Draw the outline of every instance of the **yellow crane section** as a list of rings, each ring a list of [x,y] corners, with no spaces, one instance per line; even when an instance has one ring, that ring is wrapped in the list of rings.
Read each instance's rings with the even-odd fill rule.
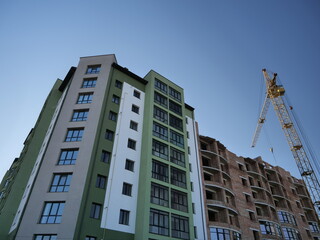
[[[311,154],[307,154],[307,148],[303,145],[300,137],[303,135],[299,134],[294,124],[288,111],[288,108],[285,103],[283,97],[285,93],[285,90],[282,85],[277,85],[277,75],[275,72],[271,78],[265,69],[262,70],[266,86],[266,97],[258,120],[258,124],[254,135],[252,143],[253,148],[256,144],[263,124],[265,121],[266,115],[271,101],[282,128],[300,173],[308,189],[319,219],[320,217],[320,186],[318,178],[314,170],[309,158]]]

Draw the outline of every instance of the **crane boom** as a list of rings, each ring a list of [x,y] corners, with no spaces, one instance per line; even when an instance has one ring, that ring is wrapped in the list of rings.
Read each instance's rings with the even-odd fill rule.
[[[308,189],[315,208],[319,218],[320,216],[320,211],[319,207],[320,203],[320,185],[315,172],[314,171],[308,155],[304,146],[297,131],[289,114],[287,107],[284,102],[283,97],[285,90],[282,85],[277,85],[276,79],[277,75],[276,73],[271,80],[266,70],[267,69],[262,69],[267,89],[266,99],[258,121],[258,125],[253,139],[252,147],[254,147],[256,143],[263,123],[265,119],[268,108],[267,103],[268,99],[270,100],[273,106],[286,138],[300,173]]]

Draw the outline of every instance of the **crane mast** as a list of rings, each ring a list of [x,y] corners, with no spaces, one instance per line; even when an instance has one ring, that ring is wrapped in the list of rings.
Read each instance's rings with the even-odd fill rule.
[[[273,106],[282,128],[300,173],[308,189],[315,208],[319,219],[320,217],[320,185],[316,174],[313,169],[311,162],[304,146],[297,131],[289,114],[288,109],[284,102],[283,97],[285,90],[282,85],[277,85],[277,75],[278,74],[274,73],[271,79],[265,68],[262,70],[267,90],[266,95],[265,101],[259,118],[257,127],[253,138],[252,147],[256,145],[262,126],[265,120],[268,108],[271,102]]]

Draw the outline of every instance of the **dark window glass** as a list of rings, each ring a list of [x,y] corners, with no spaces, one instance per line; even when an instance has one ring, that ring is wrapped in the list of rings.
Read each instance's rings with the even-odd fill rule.
[[[278,217],[280,222],[283,223],[287,223],[292,224],[296,226],[297,226],[297,225],[294,215],[291,214],[287,212],[281,211],[276,212],[278,213]]]
[[[112,102],[118,104],[120,103],[120,97],[119,97],[115,95],[113,95],[112,98]]]
[[[86,235],[85,240],[96,240],[96,237],[91,236],[87,236]]]
[[[186,176],[185,172],[176,168],[172,167],[171,168],[171,184],[184,188],[186,188]]]
[[[171,97],[176,100],[180,102],[181,102],[181,93],[170,87],[169,88],[169,93],[170,97]]]
[[[170,130],[170,142],[174,144],[179,147],[184,148],[184,137],[183,135],[176,132],[172,130]]]
[[[97,78],[91,78],[89,79],[84,79],[83,81],[82,88],[92,88],[96,86]]]
[[[161,235],[169,236],[169,213],[162,211],[154,209],[150,209],[149,229],[149,232],[152,233],[156,234]]]
[[[107,129],[105,135],[105,139],[112,141],[113,141],[114,133],[113,131]]]
[[[170,100],[169,101],[169,110],[170,110],[181,116],[182,116],[182,109],[181,105],[174,102]]]
[[[109,120],[116,121],[117,119],[117,113],[116,113],[112,111],[110,111],[109,114]]]
[[[168,160],[168,145],[165,144],[161,142],[157,141],[153,139],[153,145],[152,154],[155,156],[162,158],[166,160]]]
[[[172,237],[178,238],[181,239],[189,239],[189,222],[187,217],[180,216],[178,215],[172,214],[171,217],[171,223]]]
[[[138,123],[135,122],[131,120],[130,123],[130,128],[136,131],[138,130]]]
[[[273,223],[265,221],[259,221],[260,225],[261,234],[274,235],[276,235],[276,233]]]
[[[163,206],[168,207],[169,205],[169,194],[168,187],[163,186],[158,184],[152,183],[151,186],[151,203],[152,203]]]
[[[318,233],[320,232],[319,229],[318,223],[316,222],[309,222],[309,227],[311,231],[311,232]]]
[[[171,208],[185,212],[188,212],[188,207],[187,194],[183,192],[171,189]]]
[[[168,102],[168,101],[167,97],[163,96],[163,95],[156,92],[154,94],[154,101],[158,104],[166,108],[167,108]]]
[[[40,219],[40,223],[43,224],[48,224],[61,223],[62,214],[64,209],[65,203],[63,202],[46,202]]]
[[[168,139],[168,128],[158,123],[154,122],[153,125],[153,135],[167,141]]]
[[[231,239],[230,232],[230,230],[226,229],[211,227],[210,228],[210,236],[212,240],[218,240],[222,239],[224,240]]]
[[[160,108],[155,106],[154,107],[154,112],[153,114],[154,118],[164,123],[168,123],[168,113]]]
[[[83,134],[84,130],[83,128],[79,129],[68,129],[67,134],[65,141],[68,142],[81,141],[82,139]]]
[[[134,96],[140,99],[140,92],[139,92],[135,90],[134,89],[133,96]]]
[[[170,161],[178,165],[185,167],[185,156],[184,152],[177,150],[176,148],[170,147]],[[191,171],[191,168],[190,169]]]
[[[97,175],[96,183],[96,187],[98,188],[105,189],[106,185],[106,177],[101,175]]]
[[[34,240],[57,240],[57,235],[55,234],[38,234],[34,235]]]
[[[134,171],[134,161],[127,159],[126,158],[125,169],[130,171]]]
[[[132,140],[133,139],[128,139],[128,142],[127,147],[134,150],[136,149],[136,141]]]
[[[152,165],[152,178],[153,178],[166,182],[170,181],[169,180],[168,165],[162,163],[157,161],[153,160]]]
[[[93,203],[92,202],[90,214],[90,218],[98,219],[100,218],[100,214],[102,205],[101,204]]]
[[[124,182],[123,184],[122,193],[124,195],[131,196],[132,192],[132,185]]]
[[[120,211],[119,220],[119,224],[128,225],[129,225],[129,216],[130,212],[126,210],[121,209]]]
[[[93,94],[94,93],[81,93],[81,95],[80,93],[77,101],[77,104],[85,104],[90,103],[92,102]]]
[[[75,122],[76,121],[86,121],[87,119],[89,110],[87,109],[85,110],[74,110],[71,121]]]
[[[62,174],[54,174],[53,180],[51,184],[50,190],[48,191],[53,192],[68,192],[69,190],[71,180],[72,176],[72,174],[70,173],[64,173]]]
[[[157,79],[155,79],[155,88],[159,90],[164,93],[167,93],[167,85],[161,81]]]
[[[123,83],[118,80],[116,80],[115,83],[115,87],[120,88],[118,89],[122,89]]]
[[[101,160],[101,161],[106,163],[110,163],[111,157],[111,153],[107,151],[103,150],[102,149]]]
[[[181,131],[183,131],[183,123],[182,119],[179,118],[174,116],[171,113],[170,115],[170,126],[171,126]]]
[[[71,165],[75,164],[77,157],[78,153],[78,149],[66,149],[61,151],[58,163],[58,165]]]
[[[139,107],[135,105],[132,105],[132,112],[134,112],[138,114],[139,114]]]
[[[101,65],[90,65],[92,66],[88,66],[87,69],[86,74],[97,74],[99,73],[101,69]]]

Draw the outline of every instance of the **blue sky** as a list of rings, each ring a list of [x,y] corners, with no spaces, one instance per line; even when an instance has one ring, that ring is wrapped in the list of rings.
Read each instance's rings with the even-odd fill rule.
[[[299,174],[279,123],[271,107],[265,125],[256,148],[250,148],[251,139],[255,129],[259,110],[260,88],[262,78],[261,69],[265,68],[278,73],[286,91],[319,160],[320,152],[319,146],[320,86],[319,80],[320,57],[320,2],[316,0],[303,1],[293,0],[271,1],[250,0],[240,1],[222,0],[198,1],[185,0],[111,1],[64,1],[0,1],[0,58],[2,90],[1,97],[3,103],[2,108],[0,149],[1,157],[0,174],[1,178],[22,149],[25,138],[34,125],[46,97],[56,79],[64,77],[70,67],[77,65],[79,57],[104,54],[115,53],[119,64],[143,77],[152,68],[185,89],[186,102],[195,108],[201,134],[213,137],[221,142],[231,151],[241,156],[250,157],[262,156],[264,160],[274,165],[279,165],[290,171],[295,177]],[[274,147],[274,158],[268,148]]]

